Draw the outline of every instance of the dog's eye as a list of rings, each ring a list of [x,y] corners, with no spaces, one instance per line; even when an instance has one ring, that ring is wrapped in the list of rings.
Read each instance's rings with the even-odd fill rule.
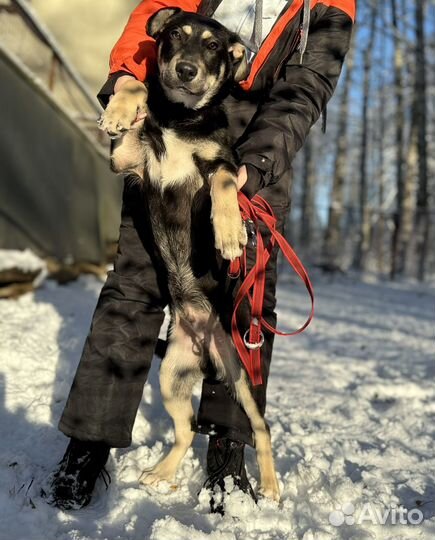
[[[211,50],[216,50],[218,48],[218,44],[219,43],[211,41],[213,42],[211,42],[207,44],[207,48]]]
[[[179,40],[181,39],[181,35],[179,31],[177,30],[172,30],[170,33],[170,37],[174,39]]]

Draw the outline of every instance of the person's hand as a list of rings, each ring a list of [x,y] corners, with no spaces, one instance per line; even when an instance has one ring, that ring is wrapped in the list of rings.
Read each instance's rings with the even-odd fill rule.
[[[244,186],[248,179],[247,169],[246,165],[242,165],[239,169],[238,171],[237,184],[237,188],[239,192],[243,186]]]
[[[114,89],[114,94],[110,99],[109,103],[106,109],[103,113],[98,123],[100,129],[104,130],[113,138],[119,137],[128,130],[138,128],[146,115],[147,109],[146,105],[147,97],[147,90],[145,85],[132,76],[124,75],[116,81]]]

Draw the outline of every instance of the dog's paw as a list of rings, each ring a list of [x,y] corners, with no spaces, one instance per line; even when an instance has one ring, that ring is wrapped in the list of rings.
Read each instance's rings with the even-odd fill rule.
[[[280,491],[277,479],[272,477],[269,481],[262,482],[262,483],[259,489],[259,496],[267,498],[279,502],[280,500]]]
[[[147,94],[146,87],[138,81],[128,81],[112,98],[98,121],[98,125],[100,129],[107,132],[110,137],[117,138],[121,136],[127,131],[140,125],[140,121],[145,118],[147,110],[146,106]]]
[[[147,485],[155,486],[164,481],[174,485],[175,474],[174,471],[164,466],[160,468],[158,463],[157,465],[149,469],[145,469],[142,473],[139,479],[140,483]]]
[[[213,210],[213,222],[215,241],[215,246],[221,253],[223,258],[227,260],[232,260],[242,255],[243,249],[247,242],[247,235],[246,228],[242,220],[238,206],[230,211],[226,208]]]

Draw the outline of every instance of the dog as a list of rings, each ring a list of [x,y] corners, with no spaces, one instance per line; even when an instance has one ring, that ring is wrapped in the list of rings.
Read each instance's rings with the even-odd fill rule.
[[[147,81],[147,87],[136,81],[127,81],[111,100],[101,120],[101,127],[115,138],[111,155],[112,168],[117,172],[135,174],[142,182],[154,237],[166,270],[171,301],[170,306],[171,319],[168,336],[168,347],[160,369],[160,383],[165,408],[174,421],[175,443],[167,456],[153,467],[144,471],[139,480],[144,484],[154,485],[162,481],[174,482],[176,472],[194,437],[193,427],[195,420],[191,401],[193,386],[211,371],[218,380],[222,380],[244,409],[252,426],[260,475],[260,495],[279,501],[279,490],[273,459],[269,429],[253,397],[251,384],[232,342],[228,320],[228,304],[232,299],[222,291],[222,276],[226,277],[227,267],[223,262],[241,256],[247,241],[247,234],[239,209],[237,195],[237,169],[231,149],[227,119],[221,102],[234,84],[247,76],[246,50],[239,37],[214,20],[175,8],[164,8],[155,13],[147,23],[147,33],[156,40],[158,73]],[[138,112],[146,116],[138,128],[128,129]]]

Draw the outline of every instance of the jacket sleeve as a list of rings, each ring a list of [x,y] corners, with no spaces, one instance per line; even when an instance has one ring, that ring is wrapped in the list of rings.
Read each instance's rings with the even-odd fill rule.
[[[120,37],[111,51],[109,64],[110,68],[108,79],[98,94],[98,99],[102,105],[106,106],[113,91],[116,80],[123,75],[131,75],[141,81],[145,80],[148,72],[152,71],[156,56],[155,45],[155,40],[147,35],[145,30],[148,19],[157,11],[166,7],[179,7],[185,11],[196,12],[202,0],[143,0],[132,13]]]
[[[345,55],[348,50],[353,26],[353,22],[349,15],[338,9],[330,7],[323,16],[313,20],[310,29],[307,46],[303,59],[303,63],[299,65],[299,54],[294,54],[283,68],[280,77],[274,84],[242,136],[237,142],[234,148],[240,163],[248,166],[248,181],[241,190],[250,198],[261,188],[277,181],[283,173],[291,168],[292,161],[304,142],[312,125],[316,122],[332,95],[338,81]]]

